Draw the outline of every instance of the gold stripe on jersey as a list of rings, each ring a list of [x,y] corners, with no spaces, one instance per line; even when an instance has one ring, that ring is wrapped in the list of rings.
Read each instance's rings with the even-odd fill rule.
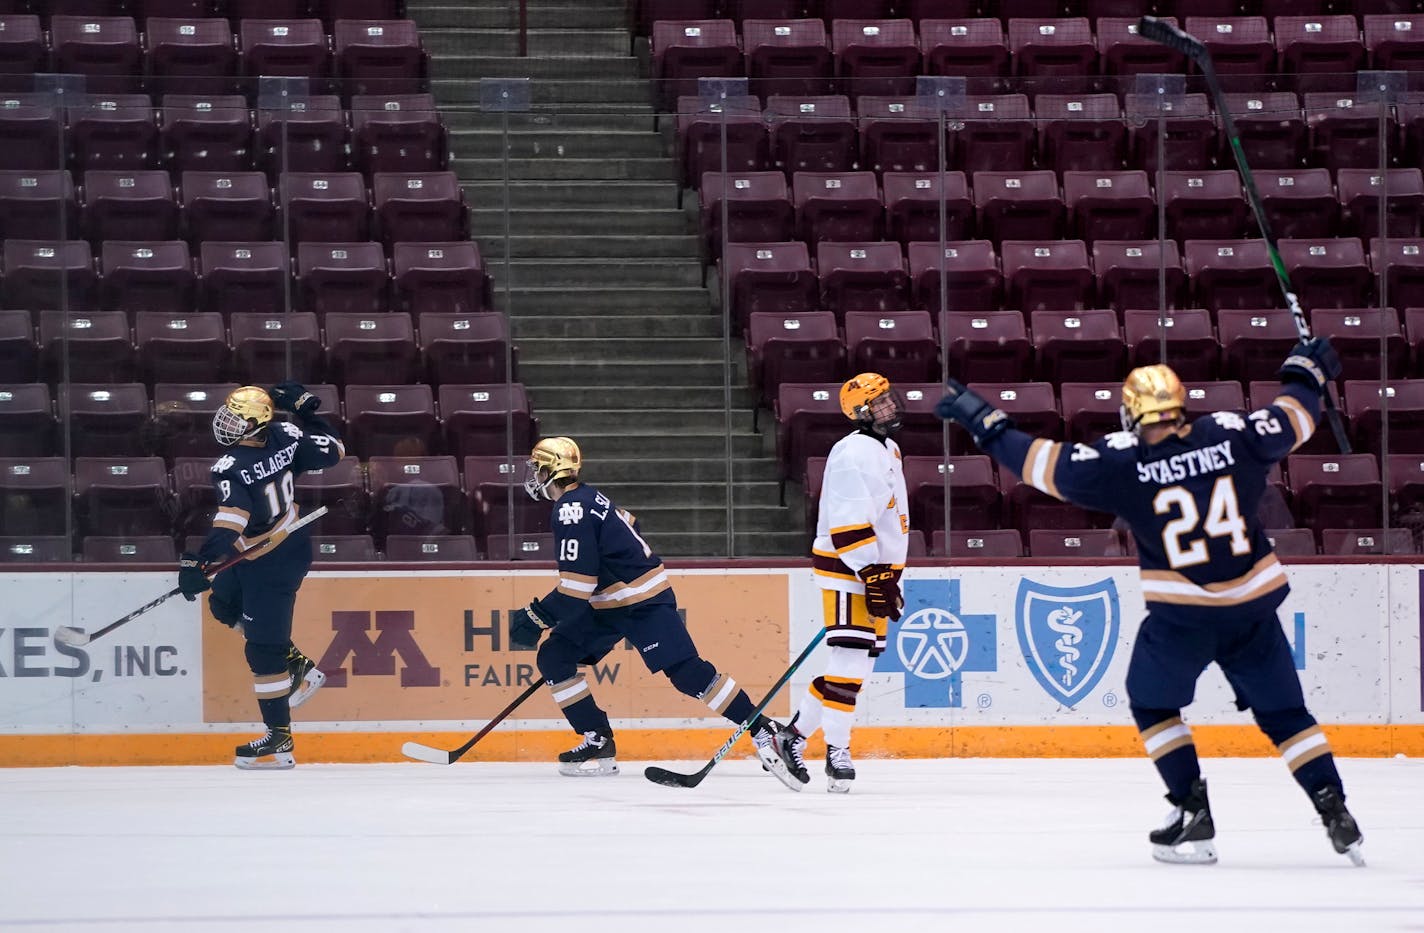
[[[1023,471],[1023,481],[1049,495],[1061,500],[1062,496],[1057,488],[1054,476],[1063,445],[1057,442],[1039,438],[1031,443]]]
[[[556,588],[556,592],[578,599],[589,600],[597,588],[598,577],[565,571],[561,571],[559,575],[559,583]]]
[[[268,553],[284,541],[290,532],[290,527],[298,518],[298,508],[293,503],[281,518],[268,531],[249,537],[239,536],[235,546],[240,553],[257,548],[265,542],[269,545],[249,555],[245,559],[252,560]]]
[[[864,595],[837,590],[822,590],[824,626],[828,629],[827,644],[833,646],[873,648],[885,639],[888,631],[888,619],[870,616]]]
[[[229,506],[227,507],[219,507],[212,522],[213,526],[235,531],[240,534],[246,527],[250,519],[250,512],[239,508]]]
[[[863,683],[860,679],[837,677],[826,675],[815,679],[810,686],[810,693],[818,699],[825,707],[849,713],[855,713],[857,696]]]
[[[552,697],[560,708],[566,708],[584,698],[588,693],[588,688],[585,677],[581,674],[576,674],[575,676],[564,681],[549,685]]]
[[[663,565],[659,565],[632,581],[611,584],[603,590],[590,596],[590,604],[596,609],[606,609],[619,608],[643,602],[669,589],[671,585]]]
[[[289,673],[284,672],[279,674],[259,675],[254,675],[254,692],[264,699],[275,699],[290,693],[291,678]]]
[[[1288,766],[1294,772],[1307,763],[1331,752],[1327,739],[1318,725],[1313,725],[1280,743],[1277,749]]]
[[[1190,731],[1180,717],[1172,717],[1141,731],[1145,749],[1151,759],[1156,761],[1177,750],[1193,743]]]
[[[1248,572],[1234,579],[1202,585],[1194,583],[1182,574],[1167,570],[1141,570],[1142,589],[1145,601],[1184,605],[1213,606],[1232,606],[1250,602],[1287,585],[1286,574],[1273,552],[1260,559]]]
[[[812,559],[813,573],[817,576],[828,578],[846,580],[860,583],[859,577],[841,560],[839,554],[813,548]]]
[[[719,673],[712,683],[700,697],[714,713],[723,714],[732,701],[737,696],[738,688],[734,679],[729,675]]]
[[[1315,420],[1307,410],[1295,399],[1289,396],[1283,395],[1274,399],[1272,404],[1282,409],[1286,413],[1296,439],[1291,449],[1294,450],[1307,441],[1314,432],[1315,426]]]

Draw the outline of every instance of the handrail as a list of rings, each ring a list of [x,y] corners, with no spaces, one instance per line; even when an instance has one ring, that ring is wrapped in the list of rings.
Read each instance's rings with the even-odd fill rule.
[[[518,21],[518,57],[527,57],[528,53],[528,0],[519,0]]]

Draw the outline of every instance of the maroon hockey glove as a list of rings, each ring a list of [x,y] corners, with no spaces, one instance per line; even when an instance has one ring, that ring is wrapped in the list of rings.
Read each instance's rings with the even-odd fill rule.
[[[867,609],[871,616],[896,620],[900,619],[903,602],[895,572],[888,564],[871,564],[861,569],[858,574],[864,584]]]

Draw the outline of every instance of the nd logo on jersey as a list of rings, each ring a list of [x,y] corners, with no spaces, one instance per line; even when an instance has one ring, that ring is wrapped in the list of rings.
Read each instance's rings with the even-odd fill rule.
[[[905,607],[900,620],[889,622],[886,652],[876,659],[875,672],[904,673],[904,707],[909,708],[958,708],[962,706],[961,672],[995,671],[997,664],[996,639],[996,617],[991,614],[975,615],[963,614],[960,609],[960,580],[909,580],[904,581],[903,592]]]
[[[1116,646],[1120,624],[1119,601],[1114,582],[1109,578],[1081,587],[1054,587],[1024,578],[1020,581],[1016,601],[1016,627],[1021,649],[1034,677],[1053,699],[1071,708],[1083,699],[1104,675]]]

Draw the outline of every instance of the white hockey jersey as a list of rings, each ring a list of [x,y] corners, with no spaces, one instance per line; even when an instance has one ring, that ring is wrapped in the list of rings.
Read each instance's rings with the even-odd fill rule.
[[[817,529],[812,558],[815,579],[821,588],[862,594],[865,589],[856,572],[870,564],[887,564],[897,570],[904,568],[908,544],[908,506],[900,449],[892,439],[880,440],[858,430],[837,442],[830,452],[821,489]]]

